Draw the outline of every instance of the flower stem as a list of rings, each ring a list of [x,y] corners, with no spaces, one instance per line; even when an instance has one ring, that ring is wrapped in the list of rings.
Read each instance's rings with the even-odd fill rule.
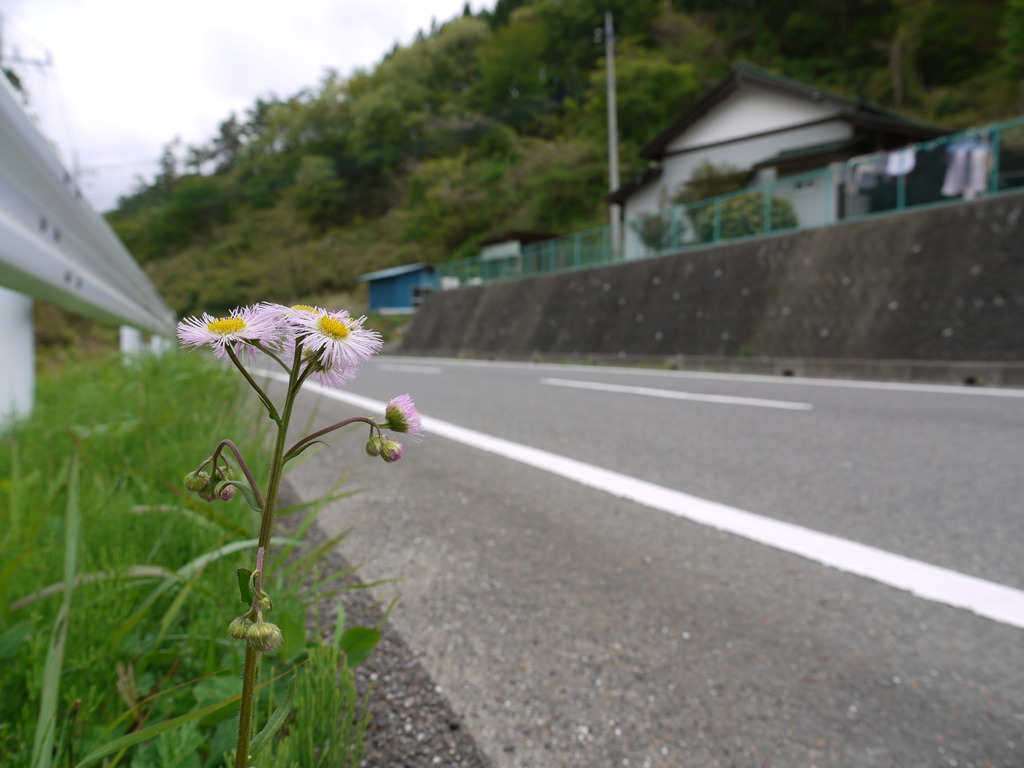
[[[291,372],[288,390],[280,420],[277,420],[277,432],[264,505],[263,506],[257,547],[258,557],[257,569],[259,573],[256,586],[256,593],[262,590],[264,575],[268,570],[270,540],[272,535],[278,495],[284,473],[285,442],[293,407],[301,385],[298,356],[296,354],[296,363]],[[247,768],[249,746],[252,736],[255,693],[260,652],[247,645],[244,663],[237,743],[234,768]]]
[[[267,410],[270,418],[274,421],[280,424],[280,419],[273,403],[263,390],[256,382],[241,362],[229,344],[225,348],[230,359],[256,393]]]
[[[257,503],[262,510],[265,506],[264,500],[259,488],[249,468],[236,445],[230,440],[225,439],[220,443],[211,458],[215,467],[220,454],[225,447],[231,450],[240,468],[247,480],[255,496]]]
[[[284,457],[286,461],[294,457],[300,450],[320,437],[338,429],[359,422],[365,423],[376,429],[379,434],[381,430],[380,426],[373,420],[367,417],[351,417],[336,423],[311,434],[298,441],[286,452]]]

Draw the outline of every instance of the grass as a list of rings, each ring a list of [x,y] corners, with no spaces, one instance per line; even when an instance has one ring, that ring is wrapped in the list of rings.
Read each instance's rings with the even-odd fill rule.
[[[71,363],[59,373],[41,375],[33,417],[0,438],[0,691],[0,766],[79,766],[85,757],[114,741],[103,759],[108,766],[219,766],[234,744],[236,724],[230,700],[238,692],[243,646],[227,638],[226,623],[243,611],[234,568],[252,566],[254,514],[241,500],[209,505],[181,491],[181,481],[225,436],[239,441],[258,477],[263,477],[257,415],[242,405],[253,400],[240,390],[239,376],[197,355],[172,354],[159,359]],[[305,658],[305,606],[296,592],[275,593],[275,619],[294,640],[274,661],[268,708],[285,697],[289,681],[272,678]],[[158,724],[184,717],[181,727],[173,730]],[[136,748],[141,736],[158,737]],[[186,714],[206,708],[202,718]]]

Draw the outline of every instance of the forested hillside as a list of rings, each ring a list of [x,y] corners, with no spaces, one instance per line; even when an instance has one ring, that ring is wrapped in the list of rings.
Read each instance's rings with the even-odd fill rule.
[[[177,311],[216,310],[262,299],[284,301],[353,288],[359,274],[397,264],[473,255],[481,238],[511,228],[565,233],[606,223],[607,159],[604,46],[595,35],[607,7],[613,11],[618,39],[616,53],[622,178],[637,172],[637,149],[740,60],[938,125],[957,129],[1014,116],[1024,111],[1024,0],[517,0],[499,0],[490,12],[464,14],[422,34],[410,47],[397,47],[372,69],[343,77],[334,71],[298,94],[257,100],[243,115],[226,114],[217,134],[201,147],[168,142],[156,178],[144,180],[108,215],[113,226]]]

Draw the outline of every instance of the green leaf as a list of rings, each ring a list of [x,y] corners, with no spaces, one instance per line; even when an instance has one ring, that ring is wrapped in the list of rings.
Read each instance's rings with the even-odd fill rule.
[[[286,472],[293,470],[302,463],[315,455],[324,447],[329,447],[327,443],[319,440],[314,440],[304,445],[296,451],[285,457],[285,461],[288,462]],[[314,446],[318,449],[306,454],[307,450]],[[304,455],[302,461],[295,461],[300,455]]]
[[[257,501],[255,493],[248,483],[242,480],[229,480],[221,482],[225,485],[230,485],[235,487],[241,491],[249,507],[256,512],[262,514],[262,508]]]
[[[253,597],[249,587],[249,585],[252,575],[252,571],[244,568],[237,568],[236,573],[239,589],[241,602],[248,606],[252,604]]]
[[[39,708],[32,750],[31,765],[35,768],[48,768],[52,763],[60,685],[63,672],[64,653],[72,604],[72,594],[77,573],[78,546],[80,541],[81,515],[78,492],[79,484],[79,461],[76,449],[68,472],[63,574],[64,578],[62,603],[52,627],[43,672],[39,698]]]
[[[197,681],[191,688],[191,693],[197,704],[201,708],[229,698],[240,691],[242,681],[235,675],[216,675]]]
[[[7,660],[12,658],[16,653],[21,644],[33,631],[35,627],[33,623],[28,621],[24,621],[13,625],[5,632],[0,637],[0,660]]]
[[[290,681],[287,697],[275,710],[262,730],[251,740],[249,749],[250,759],[254,758],[266,745],[269,741],[283,726],[294,705],[296,676],[293,676]]]
[[[104,757],[165,733],[192,721],[217,712],[238,702],[241,698],[241,692],[235,695],[209,706],[195,710],[186,714],[142,729],[113,740],[94,750],[80,761],[74,768],[83,768],[94,763]]]
[[[159,579],[175,579],[175,573],[159,566],[133,565],[117,573],[109,573],[101,571],[77,575],[73,581],[72,588],[87,584],[120,578]],[[14,602],[9,606],[9,610],[15,610],[42,599],[65,592],[67,585],[62,581],[45,587]]]
[[[358,666],[367,658],[382,638],[382,631],[374,627],[356,626],[347,630],[342,634],[340,648],[345,654],[350,667]]]
[[[160,768],[200,768],[198,750],[206,740],[199,730],[197,723],[191,722],[182,727],[161,735],[155,742]]]
[[[344,627],[346,616],[345,608],[343,602],[339,601],[337,604],[337,614],[335,626],[333,645],[340,650],[342,646],[342,636],[344,632]]]

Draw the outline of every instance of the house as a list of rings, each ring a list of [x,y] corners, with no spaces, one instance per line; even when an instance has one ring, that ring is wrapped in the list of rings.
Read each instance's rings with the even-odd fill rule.
[[[369,310],[385,314],[403,314],[415,312],[424,299],[426,295],[437,288],[433,267],[425,263],[417,263],[395,267],[361,275],[358,280],[369,284]]]
[[[741,188],[778,182],[771,195],[788,199],[801,226],[827,223],[843,217],[843,206],[868,205],[862,200],[853,200],[840,188],[844,179],[819,173],[833,165],[863,155],[891,150],[946,135],[947,131],[924,125],[864,103],[831,94],[817,88],[774,75],[748,64],[739,64],[718,85],[692,105],[639,151],[648,168],[609,195],[611,201],[620,204],[626,223],[661,213],[689,196],[688,202],[701,197],[693,175],[732,174]],[[637,227],[627,226],[626,257],[643,255]]]
[[[479,259],[482,278],[491,279],[498,277],[505,279],[522,276],[536,270],[537,255],[535,245],[554,239],[558,236],[549,233],[525,230],[511,230],[495,234],[478,242],[481,248]]]
[[[481,249],[479,257],[482,261],[487,261],[512,257],[522,257],[524,246],[556,238],[555,234],[523,230],[512,230],[499,233],[479,241]]]

